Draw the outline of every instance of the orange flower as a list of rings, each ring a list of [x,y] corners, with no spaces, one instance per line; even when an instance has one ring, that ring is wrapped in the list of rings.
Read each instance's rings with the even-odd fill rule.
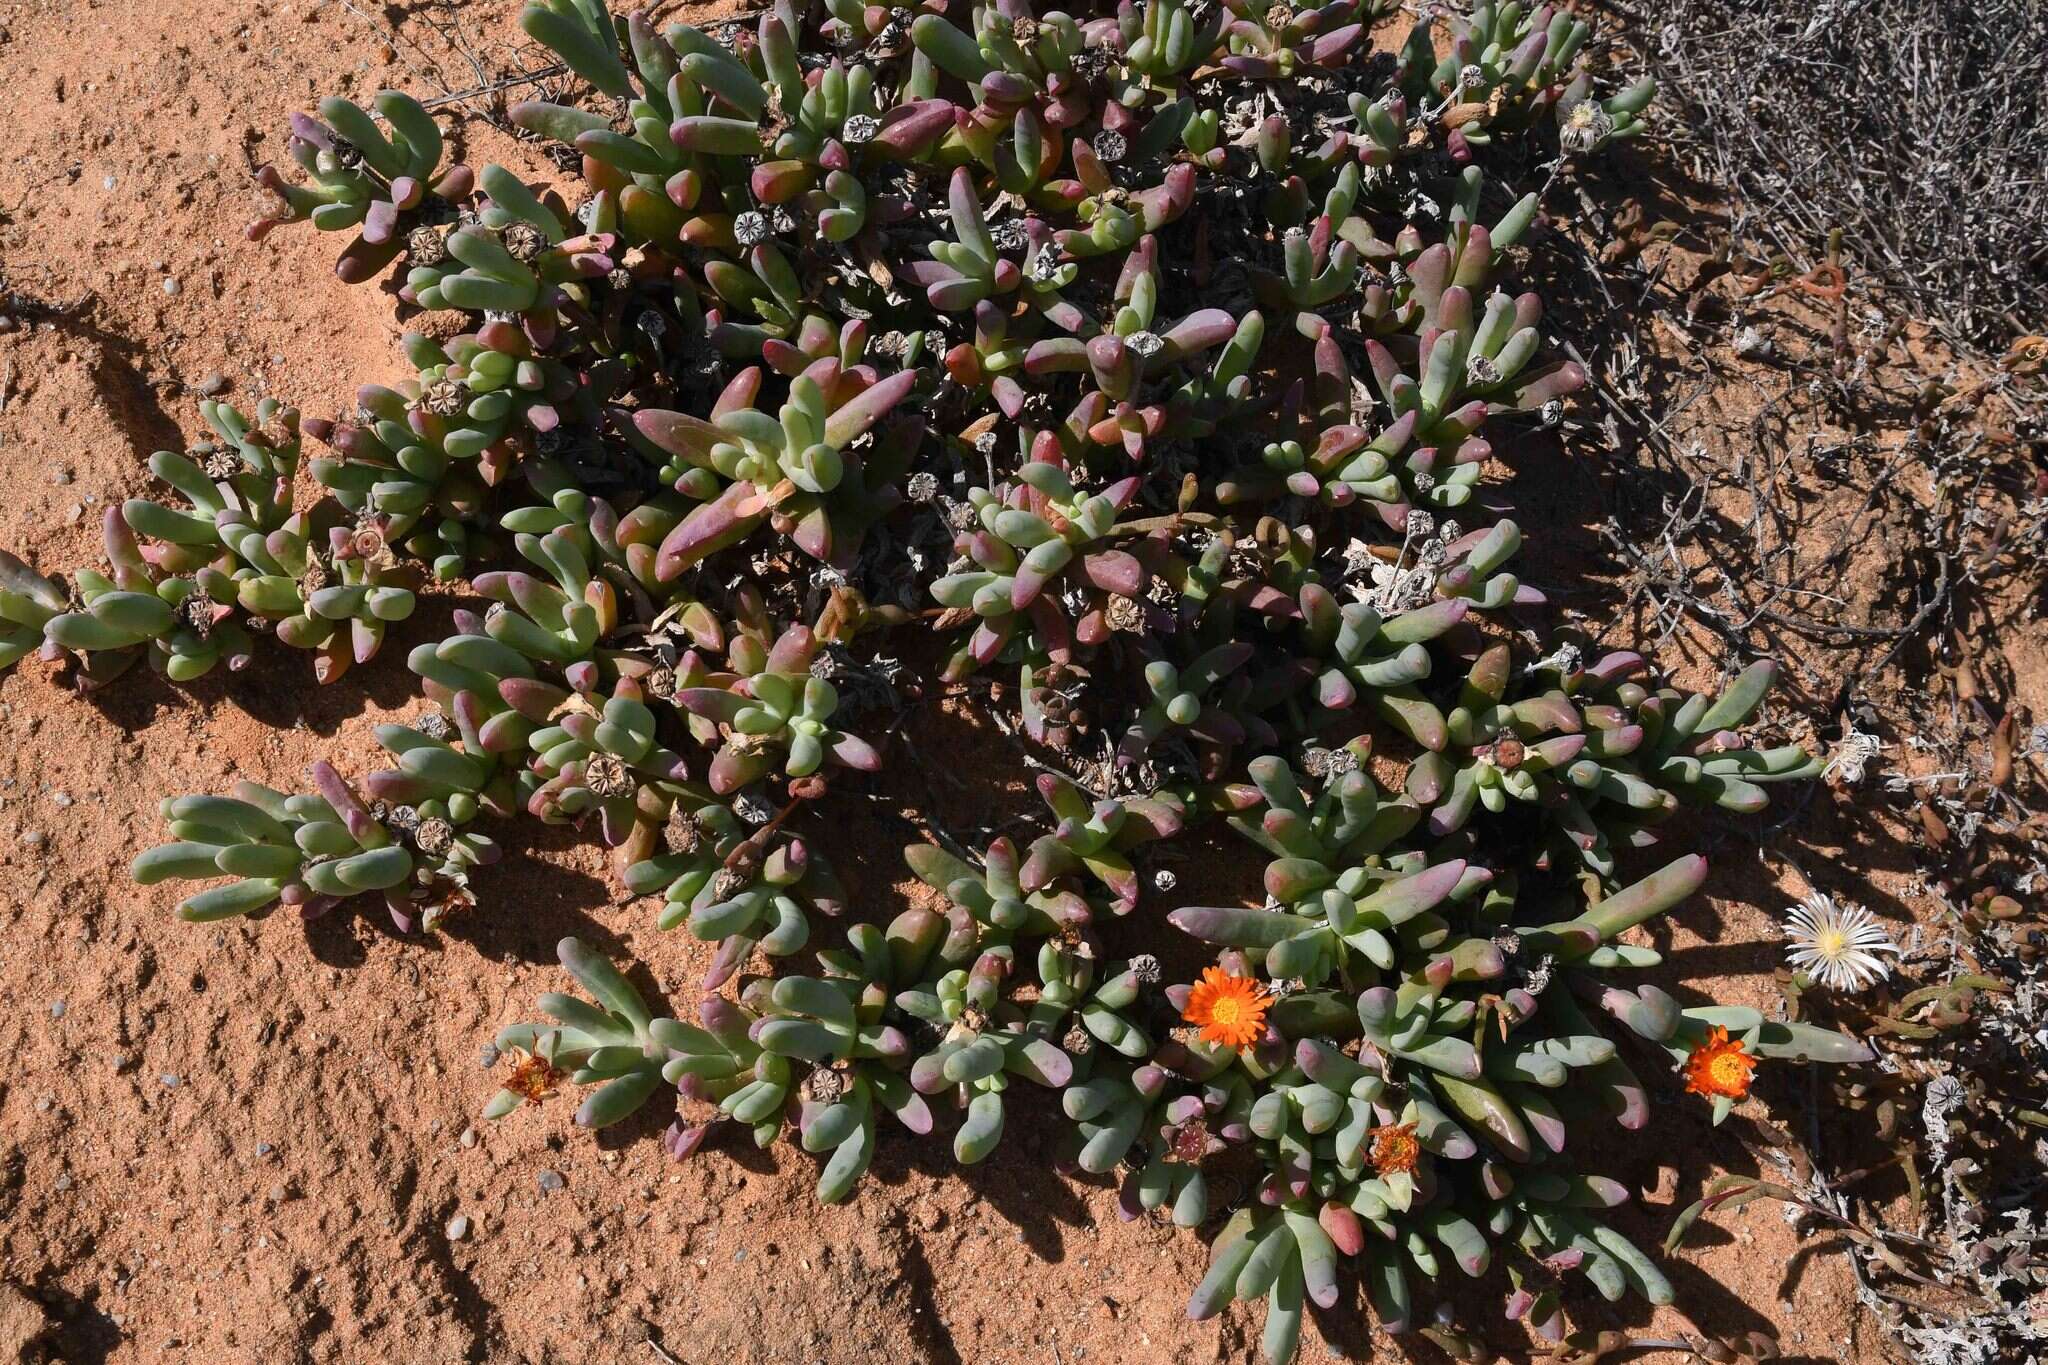
[[[1739,1100],[1747,1095],[1756,1059],[1745,1053],[1740,1039],[1731,1040],[1725,1027],[1715,1026],[1705,1040],[1693,1049],[1686,1063],[1686,1087],[1688,1092]]]
[[[1193,986],[1183,1016],[1191,1024],[1200,1025],[1200,1040],[1241,1049],[1253,1044],[1261,1035],[1270,997],[1254,979],[1231,975],[1214,966],[1204,970],[1202,979]]]
[[[507,1054],[514,1063],[513,1070],[504,1082],[504,1089],[520,1096],[529,1103],[539,1103],[554,1091],[564,1077],[564,1073],[545,1058],[516,1047],[508,1050]]]
[[[1372,1128],[1368,1135],[1371,1139],[1369,1158],[1377,1174],[1383,1176],[1399,1173],[1414,1173],[1420,1149],[1416,1134],[1417,1125],[1411,1122]]]

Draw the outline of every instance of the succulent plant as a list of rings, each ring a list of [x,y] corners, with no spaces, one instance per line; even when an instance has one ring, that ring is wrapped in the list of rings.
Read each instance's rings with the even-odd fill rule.
[[[691,1042],[691,1031],[669,1018],[654,1018],[636,989],[608,960],[574,937],[561,939],[557,951],[562,966],[591,995],[589,1001],[557,993],[544,994],[537,1003],[555,1024],[513,1024],[496,1034],[495,1048],[514,1063],[506,1085],[495,1093],[483,1112],[487,1118],[502,1118],[526,1104],[542,1100],[562,1081],[599,1087],[577,1110],[574,1121],[585,1127],[604,1127],[637,1112],[664,1082],[672,1084],[683,1074],[683,1062],[675,1056]]]
[[[291,796],[252,782],[237,782],[231,796],[190,796],[165,800],[161,812],[174,841],[138,856],[131,872],[140,885],[230,877],[236,880],[192,894],[178,905],[179,917],[199,923],[250,914],[282,901],[310,918],[359,893],[381,893],[399,928],[409,930],[422,904],[440,895],[430,869],[417,864],[412,850],[369,810],[332,766],[322,761],[311,768],[314,792]]]
[[[1269,1087],[1253,1105],[1248,1127],[1270,1165],[1257,1202],[1213,1247],[1211,1271],[1189,1306],[1192,1316],[1208,1316],[1234,1297],[1268,1297],[1266,1349],[1282,1359],[1299,1331],[1304,1301],[1334,1303],[1339,1266],[1357,1263],[1376,1316],[1393,1332],[1412,1324],[1410,1277],[1438,1275],[1437,1243],[1471,1276],[1483,1273],[1496,1246],[1514,1247],[1552,1269],[1577,1268],[1610,1300],[1632,1290],[1667,1303],[1673,1289],[1647,1256],[1590,1212],[1625,1200],[1621,1185],[1561,1165],[1576,1107],[1558,1098],[1590,1093],[1625,1127],[1640,1128],[1650,1117],[1643,1086],[1573,999],[1595,991],[1593,973],[1655,964],[1656,953],[1614,942],[1619,934],[1671,908],[1698,887],[1706,865],[1687,857],[1568,918],[1539,925],[1507,894],[1483,896],[1455,920],[1425,912],[1403,921],[1386,980],[1356,994],[1356,1025],[1308,991],[1290,996],[1256,1049]],[[1712,1095],[1717,1122],[1746,1091],[1756,1056],[1852,1062],[1870,1055],[1860,1043],[1812,1026],[1768,1026],[1752,1010],[1681,1009],[1660,991],[1608,988],[1602,1000],[1612,1014],[1688,1067],[1688,1088]],[[1263,947],[1303,941],[1287,917],[1265,937],[1215,911],[1194,911],[1182,924],[1199,935]],[[1702,1056],[1717,1051],[1742,1065],[1696,1072]],[[1354,912],[1326,897],[1333,925]],[[1355,981],[1328,1003],[1348,1003]]]
[[[871,772],[881,766],[881,757],[864,739],[831,724],[840,701],[834,686],[815,674],[812,667],[824,642],[812,628],[794,623],[765,647],[756,636],[735,637],[727,654],[728,670],[706,674],[699,683],[678,688],[673,701],[694,718],[701,740],[719,745],[708,770],[709,785],[719,794],[731,793],[777,770],[790,779],[810,778],[829,763]]]
[[[548,823],[572,823],[596,815],[605,844],[631,855],[652,847],[654,832],[664,822],[688,772],[687,760],[659,742],[657,715],[645,702],[639,685],[622,677],[599,706],[570,693],[552,722],[529,735],[532,770],[541,780],[527,800],[528,812]]]
[[[0,673],[44,646],[46,624],[66,609],[66,597],[61,587],[38,573],[16,556],[0,549]]]
[[[1025,0],[915,7],[777,3],[718,34],[578,0],[533,0],[520,24],[590,89],[510,113],[555,152],[565,189],[535,189],[501,166],[445,171],[426,111],[382,95],[389,132],[340,100],[300,123],[287,217],[361,231],[341,269],[366,279],[406,252],[401,299],[442,316],[404,339],[410,379],[362,388],[347,418],[308,423],[326,503],[295,511],[296,416],[209,409],[221,445],[157,463],[191,510],[138,501],[108,520],[109,572],[74,574],[77,595],[0,559],[0,668],[38,645],[82,654],[90,682],[145,654],[180,679],[250,657],[249,618],[339,667],[367,658],[427,575],[485,599],[407,657],[432,710],[377,732],[390,764],[365,779],[369,805],[324,766],[309,797],[251,788],[166,805],[175,843],[138,861],[138,879],[241,877],[184,903],[200,919],[381,889],[403,925],[439,923],[517,820],[588,826],[659,924],[716,944],[694,1025],[656,1017],[615,966],[572,938],[558,951],[591,999],[543,996],[544,1021],[498,1034],[511,1068],[489,1114],[585,1085],[580,1124],[616,1123],[674,1088],[678,1158],[735,1124],[764,1146],[792,1119],[826,1202],[846,1198],[890,1135],[947,1128],[956,1160],[985,1160],[1022,1106],[1057,1104],[1070,1125],[1059,1163],[1118,1180],[1120,1213],[1206,1222],[1218,1170],[1253,1171],[1189,1311],[1264,1298],[1268,1356],[1291,1356],[1309,1306],[1332,1307],[1355,1272],[1383,1326],[1406,1331],[1447,1257],[1469,1276],[1506,1263],[1509,1315],[1554,1340],[1564,1329],[1558,1273],[1579,1269],[1601,1295],[1672,1296],[1656,1265],[1602,1220],[1626,1192],[1576,1164],[1584,1109],[1640,1129],[1653,1113],[1641,1067],[1670,1063],[1725,1118],[1759,1064],[1864,1056],[1849,1038],[1712,1004],[1689,1007],[1631,975],[1659,960],[1628,931],[1677,905],[1705,875],[1699,858],[1637,865],[1680,805],[1746,812],[1816,764],[1757,724],[1767,665],[1698,698],[1659,683],[1637,654],[1519,641],[1545,596],[1509,568],[1526,529],[1508,511],[1497,442],[1558,417],[1585,375],[1551,353],[1516,250],[1544,205],[1524,169],[1639,134],[1650,87],[1603,92],[1583,68],[1587,25],[1559,7],[1485,3],[1447,21],[1429,12],[1391,55],[1366,41],[1388,4],[1172,0],[1039,13]],[[932,701],[914,651],[883,652],[913,621],[945,636],[944,697],[986,710],[1038,763],[1048,819],[979,851],[921,842],[904,855],[924,889],[908,908],[852,899],[818,848],[853,774],[881,770],[889,709]],[[1263,852],[1263,905],[1177,884],[1164,858],[1218,816]],[[1168,983],[1154,953],[1140,901],[1216,954],[1197,980]]]
[[[835,917],[845,910],[846,894],[831,870],[803,838],[782,835],[775,820],[752,829],[724,803],[699,787],[687,787],[676,797],[650,856],[628,867],[623,875],[628,889],[639,894],[661,890],[666,900],[657,924],[663,929],[684,926],[696,937],[719,945],[706,974],[706,989],[714,989],[738,971],[756,948],[773,958],[794,954],[810,943],[810,911]]]
[[[855,530],[867,513],[856,502],[851,517],[835,515],[844,500],[833,497],[843,490],[870,496],[855,446],[908,396],[919,376],[913,369],[879,379],[864,366],[845,368],[837,357],[827,355],[790,380],[788,397],[774,417],[757,407],[763,376],[758,366],[742,372],[725,388],[707,421],[679,412],[649,409],[635,415],[641,435],[688,466],[676,481],[678,489],[705,500],[662,543],[656,574],[670,581],[711,553],[742,540],[765,520],[786,526],[796,543],[815,558],[834,561],[859,543]]]
[[[1139,481],[1129,478],[1098,493],[1082,493],[1057,461],[1035,458],[1018,467],[1016,483],[968,491],[976,526],[961,531],[954,547],[966,562],[932,584],[932,595],[953,617],[977,621],[976,630],[948,664],[948,677],[956,677],[994,660],[1020,629],[1035,625],[1041,647],[1055,659],[1068,652],[1073,641],[1092,643],[1108,637],[1111,608],[1119,598],[1136,606],[1150,577],[1142,562],[1126,551],[1111,547],[1118,515],[1135,495]],[[1063,598],[1071,587],[1087,608],[1077,622]]]
[[[1182,830],[1186,818],[1185,803],[1170,791],[1152,796],[1090,801],[1073,782],[1055,773],[1040,773],[1035,786],[1058,822],[1053,830],[1033,841],[1019,870],[1020,886],[1024,891],[1040,892],[1060,879],[1084,873],[1111,893],[1114,910],[1121,915],[1135,908],[1140,895],[1140,877],[1130,858],[1131,849],[1152,841],[1172,838]]]
[[[337,275],[351,284],[374,278],[402,253],[412,254],[414,234],[436,235],[436,224],[448,220],[474,189],[475,175],[461,163],[442,166],[444,140],[429,111],[409,95],[388,89],[374,97],[373,112],[339,96],[320,101],[318,118],[296,113],[292,119],[288,153],[306,175],[306,185],[293,185],[273,165],[260,168],[256,179],[279,200],[277,212],[252,224],[247,236],[258,241],[281,223],[310,221],[322,231],[354,231],[358,233],[337,262]]]
[[[320,525],[292,508],[291,483],[299,456],[298,415],[268,400],[258,409],[258,424],[275,424],[275,435],[248,424],[231,406],[207,403],[202,412],[226,444],[204,443],[189,456],[162,450],[150,458],[151,471],[185,497],[190,511],[135,497],[107,512],[103,528],[111,575],[82,569],[77,576],[78,604],[45,626],[50,643],[87,658],[86,679],[100,682],[133,660],[139,645],[173,682],[201,678],[221,662],[240,669],[253,657],[248,624],[260,625],[290,646],[316,651],[315,677],[326,683],[376,654],[389,623],[409,618],[415,604],[413,570],[395,560],[375,526]]]

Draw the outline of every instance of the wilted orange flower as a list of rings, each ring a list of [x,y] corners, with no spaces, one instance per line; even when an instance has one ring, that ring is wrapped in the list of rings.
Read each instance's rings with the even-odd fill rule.
[[[1399,1173],[1414,1173],[1420,1149],[1416,1134],[1417,1125],[1413,1122],[1372,1128],[1369,1133],[1371,1140],[1369,1158],[1377,1174],[1383,1176]]]
[[[511,1048],[507,1054],[514,1062],[513,1070],[504,1083],[505,1089],[524,1098],[529,1103],[539,1103],[555,1090],[564,1077],[564,1073],[545,1058],[518,1048]]]
[[[1741,1040],[1731,1040],[1725,1027],[1715,1026],[1705,1041],[1693,1049],[1686,1063],[1686,1087],[1688,1092],[1740,1100],[1747,1095],[1756,1059],[1744,1053]]]
[[[1183,1016],[1188,1022],[1200,1026],[1200,1040],[1241,1049],[1254,1043],[1262,1034],[1265,1014],[1271,998],[1254,979],[1227,974],[1215,966],[1204,970],[1202,979],[1193,986]]]

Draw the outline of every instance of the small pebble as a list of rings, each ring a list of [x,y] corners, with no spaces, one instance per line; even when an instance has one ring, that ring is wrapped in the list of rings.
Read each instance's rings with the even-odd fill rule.
[[[466,1149],[473,1149],[478,1143],[478,1136],[473,1127],[468,1127],[463,1130],[459,1138],[460,1145]]]
[[[69,1190],[73,1183],[71,1177],[67,1174],[60,1174],[53,1183],[56,1190],[61,1193]]]
[[[175,1073],[163,1073],[160,1077],[160,1081],[163,1086],[167,1088],[176,1088],[180,1083],[180,1079]]]
[[[165,278],[162,283],[163,292],[170,296],[177,296],[181,291],[181,286],[175,278]]]
[[[57,999],[50,1002],[49,1012],[52,1019],[62,1019],[67,1011],[67,1003],[62,999]]]
[[[41,831],[31,830],[21,836],[20,841],[24,846],[32,850],[38,850],[44,847],[48,840],[47,835]]]
[[[274,1146],[267,1142],[258,1142],[256,1150],[258,1157],[269,1157],[275,1150]]]
[[[115,176],[110,174],[104,177],[103,182],[103,188],[110,191],[116,188],[118,182]]]
[[[68,809],[74,804],[74,800],[67,792],[59,791],[53,794],[52,801],[59,809]]]
[[[449,1220],[446,1226],[447,1237],[452,1241],[460,1241],[466,1238],[470,1230],[470,1219],[465,1215],[458,1214]]]
[[[219,371],[211,371],[202,377],[197,386],[198,392],[205,396],[216,396],[226,391],[229,386],[229,379]]]
[[[563,1189],[566,1183],[564,1177],[558,1172],[551,1170],[540,1172],[538,1179],[538,1185],[541,1191],[551,1193]]]
[[[479,1057],[480,1066],[487,1069],[495,1065],[500,1057],[500,1052],[494,1044],[486,1043],[480,1048]]]
[[[285,1186],[281,1184],[273,1184],[267,1192],[267,1198],[271,1204],[280,1204],[285,1202],[288,1192]]]
[[[134,1059],[127,1053],[115,1053],[112,1059],[115,1074],[123,1074],[134,1065]]]

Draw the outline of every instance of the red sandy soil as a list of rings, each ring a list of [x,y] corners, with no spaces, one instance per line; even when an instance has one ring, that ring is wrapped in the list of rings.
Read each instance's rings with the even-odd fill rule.
[[[1056,1122],[1018,1120],[988,1164],[960,1172],[942,1141],[891,1136],[855,1200],[828,1210],[813,1203],[814,1162],[788,1145],[669,1161],[657,1140],[666,1113],[591,1137],[559,1099],[486,1127],[475,1116],[495,1085],[478,1048],[561,980],[551,947],[569,932],[644,964],[641,986],[687,1016],[708,953],[684,935],[654,932],[648,905],[627,904],[595,854],[558,837],[489,871],[478,887],[483,908],[439,941],[402,940],[367,915],[187,926],[170,916],[173,894],[130,884],[128,860],[157,840],[157,801],[249,779],[293,789],[316,756],[362,772],[376,722],[417,709],[404,650],[441,630],[446,602],[429,600],[373,664],[316,690],[306,656],[271,647],[249,673],[178,690],[143,670],[86,699],[32,660],[0,684],[0,1155],[0,1362],[28,1341],[66,1361],[976,1362],[1249,1361],[1256,1349],[1256,1314],[1191,1325],[1182,1308],[1207,1258],[1203,1240],[1152,1222],[1120,1223],[1107,1186],[1050,1174]],[[97,561],[100,508],[146,489],[148,452],[197,438],[197,390],[217,378],[242,405],[275,393],[316,414],[347,409],[355,385],[402,374],[391,300],[331,277],[335,241],[301,228],[246,245],[253,165],[281,156],[284,115],[324,94],[425,87],[391,29],[441,56],[452,85],[475,83],[425,23],[451,18],[500,62],[518,37],[507,0],[445,8],[306,0],[0,0],[0,58],[11,114],[0,127],[0,256],[9,288],[73,310],[0,336],[0,541],[49,571]],[[1715,1221],[1668,1268],[1697,1324],[1710,1332],[1770,1331],[1793,1359],[1887,1360],[1842,1261],[1762,1202]],[[1641,1196],[1620,1224],[1647,1247],[1717,1171],[1756,1169],[1738,1136],[1772,1120],[1804,1132],[1797,1082],[1787,1082],[1717,1131],[1668,1085],[1652,1141],[1607,1142],[1597,1160]],[[1786,895],[1738,836],[1714,850],[1722,874],[1670,938],[1673,976],[1712,977],[1722,1002],[1767,1003],[1780,950],[1769,926]],[[938,804],[972,823],[1023,807],[1009,791],[967,792],[946,775],[1006,762],[1005,742],[943,706],[912,727]],[[1836,792],[1820,794],[1801,860],[1879,867],[1871,882],[1906,905],[1907,861]],[[884,800],[831,842],[864,905],[906,894],[894,850],[909,833]],[[1691,1329],[1677,1313],[1581,1298],[1577,1323],[1671,1332]],[[472,123],[467,158],[542,168],[526,148]],[[1436,1360],[1427,1342],[1371,1339],[1348,1313],[1333,1328],[1350,1347]]]

